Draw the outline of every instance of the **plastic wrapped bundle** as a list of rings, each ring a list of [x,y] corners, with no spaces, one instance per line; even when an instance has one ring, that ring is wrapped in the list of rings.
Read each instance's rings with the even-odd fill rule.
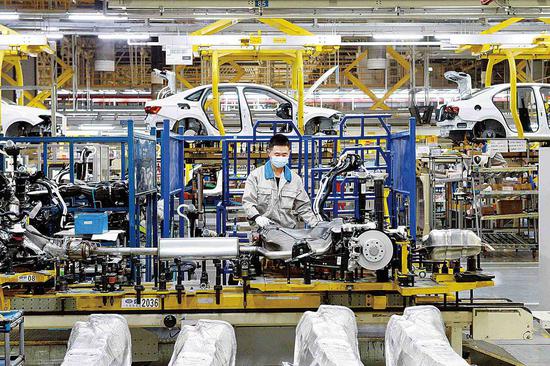
[[[439,310],[433,306],[417,306],[405,308],[403,316],[393,315],[388,323],[385,338],[385,352],[386,366],[468,366],[467,362],[452,349],[446,336],[444,324]]]
[[[114,314],[92,314],[86,322],[76,322],[72,329],[68,344],[68,350],[61,366],[131,366],[132,362],[131,336],[126,319],[123,316]]]
[[[360,359],[357,336],[357,327],[354,313],[348,308],[340,306],[321,305],[317,312],[306,311],[297,326],[296,331],[294,358],[294,366],[356,366],[363,365]]]
[[[169,366],[235,366],[237,344],[234,329],[229,323],[223,321],[207,320],[199,320],[195,326],[187,325],[183,326],[175,344],[173,353],[170,361]]]

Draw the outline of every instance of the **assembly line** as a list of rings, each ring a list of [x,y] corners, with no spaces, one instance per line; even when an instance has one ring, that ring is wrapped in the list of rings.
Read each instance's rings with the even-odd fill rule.
[[[63,11],[45,3],[37,10],[25,1],[20,10],[6,3],[0,15],[1,120],[0,149],[0,325],[5,365],[54,365],[339,366],[384,365],[391,366],[550,365],[550,290],[543,284],[550,271],[547,216],[550,124],[550,84],[546,84],[549,7],[518,2],[460,1],[455,5],[402,1],[368,3],[310,0],[297,4],[282,1],[144,2],[139,0],[66,3]]]

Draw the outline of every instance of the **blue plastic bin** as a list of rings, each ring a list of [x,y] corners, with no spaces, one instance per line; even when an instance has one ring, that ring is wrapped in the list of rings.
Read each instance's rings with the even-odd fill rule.
[[[75,234],[78,235],[102,234],[108,232],[108,215],[105,211],[101,213],[80,213],[75,216]]]

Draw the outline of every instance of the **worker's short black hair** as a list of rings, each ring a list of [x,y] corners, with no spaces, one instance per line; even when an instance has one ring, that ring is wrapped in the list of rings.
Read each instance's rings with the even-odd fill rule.
[[[275,146],[286,146],[290,148],[291,146],[288,137],[282,134],[276,134],[270,139],[269,143],[268,148],[271,149]]]

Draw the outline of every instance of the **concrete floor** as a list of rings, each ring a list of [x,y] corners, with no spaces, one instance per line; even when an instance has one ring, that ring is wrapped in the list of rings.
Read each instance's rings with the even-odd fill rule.
[[[523,302],[530,310],[550,310],[550,309],[539,309],[538,307],[540,300],[539,296],[541,283],[539,280],[538,262],[484,262],[482,259],[482,266],[484,273],[495,275],[495,286],[481,289],[475,291],[475,297],[507,298],[515,302]]]
[[[533,311],[550,310],[541,308],[541,292],[547,285],[539,275],[539,265],[537,261],[530,260],[526,257],[520,257],[518,262],[512,257],[500,257],[491,262],[482,260],[482,268],[485,273],[494,275],[495,286],[476,290],[475,298],[491,297],[506,298],[516,302],[524,303],[526,307]],[[536,323],[534,338],[530,340],[505,340],[488,342],[488,347],[498,347],[514,357],[522,364],[529,366],[541,366],[550,364],[550,340],[548,334]]]

